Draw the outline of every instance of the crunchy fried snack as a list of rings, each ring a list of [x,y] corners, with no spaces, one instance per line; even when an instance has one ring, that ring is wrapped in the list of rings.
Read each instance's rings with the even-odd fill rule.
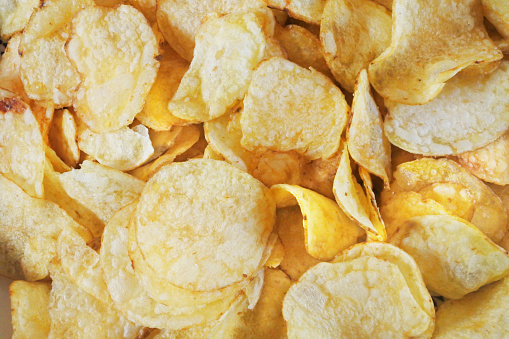
[[[29,282],[18,280],[12,282],[9,287],[9,291],[11,302],[11,311],[13,331],[13,338],[21,339],[38,338],[47,338],[50,330],[50,319],[48,310],[50,290],[51,290],[51,283],[47,282]]]
[[[33,12],[40,4],[40,0],[15,1],[5,0],[0,1],[0,37],[3,39],[7,39],[16,33],[23,30],[28,22]]]
[[[285,10],[293,17],[308,23],[319,25],[322,17],[322,12],[324,12],[325,0],[262,0],[269,6],[281,10]]]

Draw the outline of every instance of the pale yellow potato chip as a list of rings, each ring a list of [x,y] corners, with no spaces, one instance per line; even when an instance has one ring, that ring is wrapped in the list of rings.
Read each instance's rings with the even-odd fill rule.
[[[263,0],[268,6],[282,10],[286,11],[293,17],[306,22],[318,25],[320,24],[326,1],[324,0]]]
[[[495,26],[498,31],[504,38],[509,39],[509,4],[503,0],[481,0],[482,3],[484,14],[489,21]]]
[[[362,69],[357,79],[352,107],[352,117],[347,132],[347,141],[350,154],[353,159],[360,165],[371,173],[381,178],[384,182],[385,186],[389,186],[392,173],[391,168],[391,145],[384,133],[382,116],[370,92],[370,86],[366,70]]]
[[[362,69],[366,69],[372,61],[385,51],[391,42],[391,32],[392,24],[391,13],[387,9],[371,0],[362,0],[358,1],[348,0],[331,0],[326,3],[321,23],[320,37],[325,53],[325,59],[335,78],[344,89],[350,92],[354,92],[354,87],[358,74]]]
[[[76,67],[82,78],[74,103],[76,112],[89,128],[95,132],[113,131],[131,123],[136,115],[141,111],[146,97],[156,77],[159,64],[156,58],[158,54],[157,41],[151,28],[142,14],[131,6],[122,5],[115,8],[88,6],[73,17],[71,36],[65,47],[67,54]]]
[[[31,16],[35,9],[40,6],[40,1],[38,0],[17,1],[13,0],[2,0],[0,3],[0,35],[3,39],[7,39],[17,32],[22,31],[28,23]]]
[[[311,160],[322,158],[327,158],[336,152],[339,148],[341,134],[346,124],[349,109],[341,90],[334,85],[330,79],[313,69],[308,70],[282,58],[274,57],[262,63],[255,72],[244,101],[244,109],[241,116],[241,124],[242,134],[241,145],[250,150],[254,150],[260,147],[265,147],[277,151],[288,151],[293,150],[306,156]]]
[[[387,9],[392,10],[392,6],[393,0],[374,0],[378,3],[382,5],[387,8]]]
[[[509,336],[509,322],[506,308],[509,301],[509,277],[486,286],[477,291],[466,296],[460,300],[449,300],[440,305],[437,311],[436,318],[436,328],[433,337],[438,339],[445,338],[503,338]]]
[[[155,0],[128,0],[129,4],[130,4],[141,12],[151,24],[156,22],[156,11],[157,1]]]
[[[176,92],[182,78],[189,68],[189,63],[179,55],[164,42],[163,48],[163,52],[160,63],[160,67],[155,80],[146,98],[144,107],[135,117],[146,126],[155,130],[169,130],[173,125],[187,124],[184,120],[178,118],[172,115],[171,111],[168,110],[168,103]]]
[[[509,257],[506,251],[499,247],[488,238],[478,229],[473,225],[462,219],[448,215],[427,215],[412,218],[406,221],[393,236],[390,241],[411,255],[416,261],[419,266],[428,289],[449,299],[459,299],[468,294],[491,282],[496,281],[509,275]]]
[[[81,165],[81,169],[74,169],[59,176],[60,181],[63,188],[68,195],[93,212],[103,223],[107,223],[114,213],[123,207],[129,204],[138,198],[144,187],[144,182],[135,178],[132,176],[114,169],[89,161],[84,161]]]
[[[362,227],[366,231],[368,238],[383,241],[387,239],[386,231],[383,222],[375,212],[371,201],[371,197],[368,197],[353,174],[350,164],[350,158],[347,145],[345,144],[341,153],[340,163],[335,176],[333,186],[333,190],[337,203],[345,213]]]
[[[278,268],[281,263],[284,257],[284,247],[282,242],[279,236],[277,236],[275,241],[274,246],[266,263],[265,262],[265,267],[270,268]],[[273,233],[275,232],[274,230]]]
[[[225,158],[220,154],[213,150],[213,148],[209,145],[208,144],[204,151],[203,159],[208,159],[225,161]]]
[[[243,99],[252,77],[254,70],[262,60],[270,56],[271,46],[269,39],[273,32],[274,18],[270,10],[266,9],[264,11],[236,13],[220,17],[216,15],[209,18],[201,25],[196,37],[196,46],[193,59],[188,70],[181,80],[180,86],[168,105],[168,109],[175,116],[190,122],[200,122],[214,119],[226,113]],[[265,34],[266,26],[271,26],[270,35]]]
[[[159,0],[157,6],[157,22],[165,38],[174,49],[184,58],[190,62],[193,58],[193,51],[195,47],[195,37],[200,25],[207,15],[214,13],[224,15],[228,13],[255,10],[259,10],[262,6],[258,1],[246,0],[203,0],[199,1],[193,0],[181,0],[177,1],[171,0]]]
[[[334,199],[333,186],[334,178],[336,174],[341,156],[341,152],[339,151],[329,158],[325,159],[317,159],[303,165],[302,179],[300,183],[301,186],[311,189],[329,198]]]
[[[58,110],[54,112],[49,131],[49,143],[57,155],[70,167],[76,167],[77,164],[80,158],[80,151],[77,142],[77,127],[72,114],[66,109],[62,110]]]
[[[131,170],[145,163],[154,153],[154,149],[149,134],[149,130],[143,125],[138,125],[132,128],[122,126],[119,130],[96,133],[89,129],[78,132],[78,147],[101,164],[118,170],[125,171]]]
[[[21,57],[20,74],[26,92],[30,98],[42,101],[51,101],[58,107],[71,106],[78,87],[81,81],[80,75],[65,53],[64,47],[71,32],[71,21],[74,15],[81,9],[94,4],[93,0],[51,0],[45,2],[35,11],[25,29],[19,49]]]
[[[19,71],[21,60],[21,58],[18,51],[21,40],[22,34],[18,33],[9,39],[7,46],[0,60],[0,88],[2,88],[16,94],[21,97],[25,98],[26,94],[20,76]]]
[[[304,68],[312,67],[332,79],[332,74],[324,58],[324,51],[319,39],[312,33],[303,27],[293,24],[283,27],[276,24],[274,36],[285,50],[289,60]]]
[[[393,5],[393,28],[391,45],[377,58],[372,62],[369,68],[369,76],[371,84],[384,98],[401,103],[414,105],[427,103],[437,96],[442,90],[447,80],[466,67],[478,63],[488,63],[501,59],[503,55],[489,38],[483,24],[483,14],[481,2],[477,0],[454,0],[425,2],[417,2],[409,0],[394,0]]]
[[[442,155],[457,154],[477,149],[492,142],[502,135],[509,127],[509,102],[505,93],[509,85],[507,79],[509,72],[509,61],[502,61],[500,67],[494,72],[488,75],[478,75],[474,76],[460,73],[446,84],[442,92],[432,101],[426,104],[418,106],[405,105],[390,101],[386,101],[386,105],[390,113],[385,120],[384,128],[387,136],[393,144],[409,152],[433,156]]]
[[[179,139],[178,139],[184,128],[180,126],[175,126],[167,130],[163,130],[159,131],[151,129],[150,128],[148,132],[154,151],[152,155],[146,162],[150,162],[156,159],[170,149]]]
[[[278,184],[271,187],[270,191],[273,195],[278,207],[285,207],[298,204],[302,212],[306,251],[317,259],[324,261],[330,260],[342,251],[358,242],[363,237],[364,233],[362,229],[346,215],[334,201],[315,192],[297,185]]]
[[[0,261],[0,274],[13,279],[23,279],[29,281],[33,281],[45,278],[48,273],[48,265],[55,255],[56,245],[56,239],[62,230],[68,228],[75,230],[88,242],[93,238],[86,228],[78,224],[53,202],[28,196],[23,190],[1,174],[0,176]]]
[[[0,90],[0,173],[17,184],[28,194],[35,197],[43,197],[43,184],[42,186],[45,157],[43,140],[38,123],[32,111],[28,105],[18,97],[11,93]]]
[[[384,195],[393,193],[413,191],[417,192],[427,186],[434,183],[456,183],[465,187],[473,196],[475,203],[475,210],[470,222],[476,226],[492,240],[497,243],[501,240],[505,233],[507,228],[508,219],[501,201],[483,182],[472,175],[465,169],[455,162],[451,160],[443,159],[421,158],[421,159],[401,164],[393,174],[394,181],[391,184],[391,190],[382,192],[382,202],[384,199]]]
[[[507,132],[493,142],[483,147],[473,151],[459,154],[458,159],[459,163],[466,168],[477,177],[485,181],[501,185],[505,185],[509,184],[509,132]]]
[[[41,134],[44,142],[47,146],[49,144],[48,135],[54,111],[53,105],[49,102],[41,102],[35,101],[28,99],[27,103],[29,104],[32,109],[34,116],[38,123]]]
[[[441,205],[451,214],[459,217],[468,221],[471,221],[475,212],[475,199],[472,193],[463,185],[456,183],[434,183],[420,189],[418,192],[424,199],[431,199],[437,202]]]
[[[61,160],[56,153],[50,146],[46,145],[44,146],[46,160],[45,163],[45,168],[48,164],[55,171],[61,173],[66,172],[71,170],[72,168],[70,167]],[[46,193],[45,191],[45,195],[46,197]]]

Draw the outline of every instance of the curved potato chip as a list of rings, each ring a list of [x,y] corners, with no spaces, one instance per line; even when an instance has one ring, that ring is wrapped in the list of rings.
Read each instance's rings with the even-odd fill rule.
[[[129,4],[130,4],[141,12],[146,18],[150,24],[152,24],[156,22],[156,13],[157,1],[155,0],[128,0]]]
[[[391,46],[370,64],[369,71],[370,81],[376,91],[386,99],[410,105],[424,104],[430,101],[440,93],[446,82],[461,70],[476,63],[488,63],[501,59],[503,55],[489,38],[483,24],[483,14],[481,2],[477,0],[455,0],[424,2],[417,2],[409,0],[395,0],[393,4],[393,29]],[[433,125],[439,127],[439,123]]]
[[[167,151],[175,144],[183,130],[184,127],[176,126],[171,128],[168,130],[163,130],[159,131],[151,129],[148,131],[151,142],[154,149],[154,153],[152,155],[146,162],[150,162],[156,159]]]
[[[475,200],[472,193],[463,185],[456,183],[449,183],[434,183],[424,187],[417,192],[425,199],[431,199],[437,202],[441,205],[451,214],[459,217],[467,221],[471,221],[475,212]]]
[[[296,185],[279,184],[271,187],[270,191],[273,195],[276,202],[277,206],[282,207],[290,206],[294,204],[298,204],[301,210],[303,217],[303,223],[306,249],[310,255],[320,260],[330,260],[340,252],[354,244],[364,235],[362,229],[345,214],[334,201],[315,192]]]
[[[488,184],[488,186],[501,200],[509,220],[509,185],[500,186],[498,185],[492,184]]]
[[[509,257],[506,251],[496,245],[490,240],[478,229],[473,225],[462,219],[448,215],[427,215],[412,218],[406,221],[392,237],[390,242],[401,248],[412,256],[419,266],[428,289],[449,299],[460,299],[465,295],[478,289],[484,285],[509,275]]]
[[[50,330],[50,320],[48,308],[51,283],[47,282],[28,282],[18,280],[11,283],[9,287],[13,332],[13,338],[47,338]]]
[[[80,159],[80,151],[77,144],[77,127],[72,114],[67,109],[55,111],[53,117],[49,131],[49,143],[59,157],[70,167],[75,167]]]
[[[101,164],[118,170],[125,171],[134,169],[144,163],[153,155],[154,151],[149,135],[148,129],[142,125],[138,125],[133,128],[123,127],[117,130],[99,133],[96,133],[89,129],[80,132],[78,136],[78,145],[81,150],[91,156]]]
[[[28,194],[35,197],[43,198],[43,179],[45,155],[44,150],[44,145],[39,126],[29,106],[19,98],[8,92],[0,90],[0,173],[17,184]]]
[[[311,189],[329,198],[334,199],[333,186],[334,178],[336,174],[341,156],[341,152],[339,151],[327,159],[317,159],[303,165],[302,178],[300,185],[303,187]]]
[[[506,278],[482,288],[477,292],[470,294],[459,300],[449,300],[440,305],[437,311],[436,318],[436,327],[433,337],[438,339],[445,338],[505,338],[509,333],[509,329],[506,310],[509,299],[509,278]]]
[[[43,101],[52,101],[58,108],[72,105],[77,88],[81,81],[79,73],[66,55],[64,47],[70,34],[71,19],[81,9],[94,4],[93,0],[52,0],[45,2],[35,11],[25,29],[19,50],[21,56],[20,75],[26,92],[30,98]]]
[[[44,146],[46,160],[45,163],[45,167],[49,165],[51,169],[59,173],[63,173],[71,170],[72,168],[70,167],[62,161],[51,147],[47,145]],[[46,197],[46,193],[45,191],[45,195]]]
[[[306,22],[318,25],[320,24],[321,19],[325,4],[326,0],[263,0],[269,6],[277,9],[286,11],[293,17]]]
[[[387,137],[395,145],[409,152],[427,155],[441,155],[456,154],[477,149],[492,142],[502,135],[509,127],[509,100],[505,94],[509,87],[509,82],[507,78],[509,74],[509,62],[503,60],[498,70],[488,75],[470,76],[466,74],[459,74],[448,82],[441,93],[433,100],[425,105],[413,106],[386,101],[386,105],[390,113],[386,118],[384,126]],[[451,102],[456,103],[452,107]]]
[[[308,157],[312,160],[319,158],[327,158],[336,152],[339,148],[341,134],[348,118],[348,106],[341,90],[334,85],[331,80],[322,74],[312,69],[308,70],[282,58],[274,57],[262,63],[255,72],[244,101],[244,109],[241,116],[242,139],[240,143],[250,151],[263,146],[276,151],[288,151],[293,150]]]
[[[393,0],[374,0],[378,3],[382,5],[387,8],[387,9],[392,10],[392,6]]]
[[[496,28],[504,38],[509,39],[509,4],[503,0],[482,0],[482,3],[484,14],[488,19]]]
[[[359,72],[364,69],[391,44],[391,35],[392,21],[390,12],[382,6],[370,0],[331,0],[326,3],[321,23],[320,36],[325,52],[325,59],[335,78],[343,88],[350,92],[354,92],[354,86]]]
[[[233,12],[260,10],[261,5],[258,1],[244,0],[210,0],[200,1],[199,5],[193,0],[181,0],[177,1],[171,0],[159,0],[157,4],[157,22],[166,40],[183,58],[189,61],[193,60],[193,51],[195,47],[195,37],[202,21],[209,14],[216,13],[221,16]]]
[[[382,116],[370,92],[370,86],[366,70],[362,69],[357,79],[352,107],[352,116],[350,124],[347,131],[347,141],[350,154],[355,161],[371,173],[383,179],[385,186],[389,186],[390,178],[392,173],[391,168],[391,145],[384,133]]]
[[[33,12],[40,4],[40,0],[14,1],[7,0],[0,3],[0,35],[3,39],[7,39],[17,32],[22,31],[28,22]]]
[[[196,37],[196,46],[193,60],[188,70],[181,80],[180,86],[168,105],[168,110],[175,116],[190,122],[200,122],[214,119],[226,113],[243,99],[253,75],[254,70],[262,60],[268,57],[270,52],[269,38],[264,31],[264,26],[268,16],[271,17],[273,27],[273,16],[269,9],[264,11],[231,14],[221,17],[211,17],[201,25]]]
[[[476,226],[492,240],[497,243],[501,240],[507,229],[508,218],[504,211],[504,208],[500,200],[483,182],[472,175],[465,169],[452,160],[442,159],[423,158],[414,161],[401,164],[393,174],[393,181],[391,184],[391,191],[386,191],[382,192],[382,201],[385,194],[412,191],[417,192],[426,186],[435,183],[456,183],[464,186],[473,196],[475,203],[475,209],[474,214],[470,222]]]
[[[0,59],[0,87],[13,93],[23,98],[27,97],[20,76],[20,68],[21,58],[18,52],[22,36],[21,32],[10,38],[6,48]]]
[[[459,163],[469,170],[473,174],[477,177],[485,181],[501,185],[505,185],[509,184],[509,132],[506,133],[493,142],[485,146],[474,151],[459,154],[458,159]]]
[[[142,14],[131,6],[122,5],[116,8],[100,7],[88,7],[82,10],[75,15],[72,22],[72,34],[66,46],[67,55],[76,66],[83,80],[78,90],[74,103],[74,107],[78,115],[90,129],[97,133],[115,130],[130,124],[143,107],[145,99],[156,77],[159,64],[156,58],[158,54],[157,41],[151,28]]]

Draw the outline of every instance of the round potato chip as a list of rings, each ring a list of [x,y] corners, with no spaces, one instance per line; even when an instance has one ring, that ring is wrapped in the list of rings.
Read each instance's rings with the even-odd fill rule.
[[[339,148],[341,134],[346,124],[349,108],[341,91],[324,75],[312,69],[308,70],[282,58],[274,57],[262,63],[255,72],[244,101],[244,109],[241,116],[242,139],[241,144],[249,150],[254,150],[260,147],[265,147],[277,151],[288,151],[293,150],[308,157],[312,160],[319,158],[327,158],[334,154]]]

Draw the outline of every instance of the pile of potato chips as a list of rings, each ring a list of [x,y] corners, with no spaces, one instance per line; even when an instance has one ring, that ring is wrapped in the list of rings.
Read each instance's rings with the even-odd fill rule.
[[[18,1],[0,0],[0,37],[8,44],[0,59],[0,275],[14,280],[10,287],[14,338],[501,338],[509,336],[509,147],[509,58],[509,3],[505,0],[77,0]]]

